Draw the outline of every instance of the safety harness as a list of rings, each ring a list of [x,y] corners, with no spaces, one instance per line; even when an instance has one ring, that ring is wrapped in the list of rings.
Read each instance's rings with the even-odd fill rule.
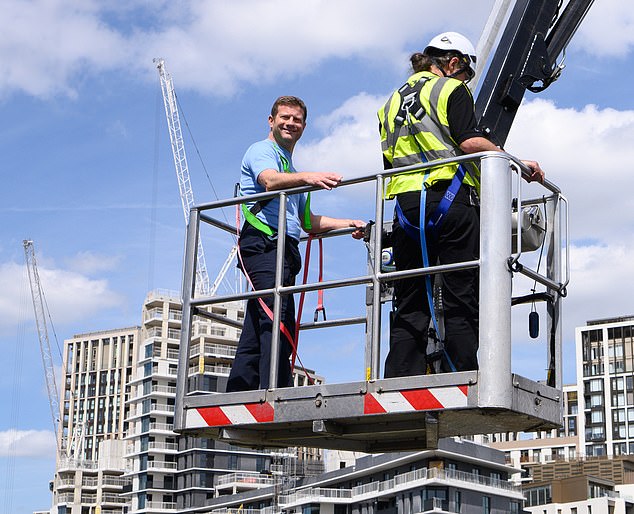
[[[274,198],[257,201],[249,208],[246,204],[242,204],[242,212],[246,221],[254,227],[270,237],[275,237],[275,230],[257,217],[257,214],[263,210],[265,206],[269,204]],[[312,228],[310,220],[310,191],[307,195],[303,216],[303,225],[307,231]],[[280,159],[282,166],[283,173],[291,173],[290,165],[289,161],[278,146],[274,143],[274,147]]]
[[[466,175],[465,167],[460,164],[439,204],[426,222],[426,190],[425,183],[429,175],[429,169],[425,172],[421,188],[420,201],[420,217],[418,226],[413,225],[405,216],[397,200],[395,210],[399,224],[410,238],[420,241],[423,264],[425,268],[430,267],[426,232],[435,240],[438,236],[439,229],[461,186]],[[404,124],[418,147],[421,162],[428,162],[424,151],[419,142],[411,131],[412,116],[420,120],[426,113],[420,101],[420,92],[429,78],[424,77],[413,85],[407,83],[398,90],[401,97],[401,104],[394,120],[394,127],[391,140],[387,142],[391,148],[395,148],[396,140]],[[436,350],[427,356],[434,366],[428,366],[428,371],[439,371],[439,359],[444,356],[451,370],[457,371],[446,350],[444,344],[444,327],[440,326],[434,303],[434,289],[431,275],[425,274],[426,294],[433,326],[429,331],[429,337],[435,342]]]

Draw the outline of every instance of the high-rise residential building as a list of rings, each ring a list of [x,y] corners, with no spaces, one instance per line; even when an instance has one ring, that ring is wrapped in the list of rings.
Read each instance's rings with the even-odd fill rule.
[[[128,417],[129,429],[126,439],[127,475],[132,481],[123,494],[130,499],[130,513],[195,512],[206,505],[211,498],[231,491],[226,478],[219,481],[219,476],[231,473],[231,484],[240,490],[261,488],[260,473],[269,472],[277,456],[268,452],[251,450],[204,438],[179,436],[173,430],[176,383],[182,316],[182,306],[178,293],[160,290],[149,293],[144,303],[142,315],[143,321],[136,369],[133,379],[129,382]],[[236,350],[240,333],[239,329],[206,318],[198,317],[193,322],[188,371],[188,387],[189,391],[220,392],[225,390],[226,382]],[[296,465],[302,467],[302,472],[315,474],[321,471],[321,451],[302,449],[295,454]],[[209,306],[212,314],[242,322],[244,314],[241,301]],[[298,373],[295,380],[299,384],[305,382],[305,375]]]
[[[577,327],[576,332],[576,365],[580,414],[578,418],[580,435],[584,440],[583,449],[586,456],[620,455],[634,453],[634,316],[621,317],[588,321],[585,327]]]
[[[102,514],[119,514],[124,512],[125,500],[119,496],[125,484],[122,439],[126,431],[127,407],[125,401],[125,390],[136,365],[137,345],[140,333],[140,326],[120,329],[76,335],[64,343],[63,375],[60,406],[61,416],[58,440],[62,452],[58,456],[53,484],[53,504],[58,514],[86,514],[99,506]]]

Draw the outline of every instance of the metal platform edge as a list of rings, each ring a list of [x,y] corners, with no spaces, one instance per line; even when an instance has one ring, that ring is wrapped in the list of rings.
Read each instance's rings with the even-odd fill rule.
[[[257,448],[303,446],[361,451],[368,453],[433,448],[440,437],[465,436],[513,431],[545,430],[561,426],[561,391],[513,373],[509,378],[511,384],[500,383],[500,387],[512,387],[511,405],[490,405],[479,398],[478,371],[396,378],[338,384],[325,384],[301,387],[231,393],[211,393],[186,396],[184,400],[184,426],[175,428],[177,432],[227,441],[233,444]]]

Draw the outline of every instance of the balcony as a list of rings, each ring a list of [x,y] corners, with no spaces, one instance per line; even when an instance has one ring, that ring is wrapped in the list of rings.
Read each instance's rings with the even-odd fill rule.
[[[203,373],[207,373],[219,375],[224,376],[229,376],[230,371],[232,366],[218,365],[204,365]],[[188,372],[189,375],[199,374],[201,370],[199,366],[190,366]]]
[[[172,471],[177,469],[177,462],[157,461],[147,461],[147,469],[160,470]]]
[[[230,358],[234,358],[236,353],[237,348],[233,346],[211,343],[204,343],[203,347],[203,351],[205,356],[210,356]],[[191,347],[190,357],[195,357],[200,355],[201,351],[200,345],[196,344]]]
[[[265,487],[270,487],[275,485],[275,478],[265,475],[241,472],[240,472],[223,475],[218,477],[216,485],[216,490],[218,491],[231,490],[235,492],[247,490],[257,489]]]
[[[435,468],[424,468],[395,476],[393,479],[380,482],[374,482],[349,489],[321,488],[313,488],[301,489],[291,494],[280,496],[279,504],[286,507],[302,505],[313,502],[325,501],[333,503],[349,504],[355,502],[391,495],[396,492],[426,485],[428,483],[435,483],[439,481],[454,480],[461,482],[462,487],[466,486],[471,489],[480,490],[485,486],[517,494],[518,498],[522,497],[521,487],[505,481],[490,478],[475,474],[452,470],[447,470]]]
[[[177,451],[178,447],[177,443],[172,443],[152,441],[148,443],[148,449],[155,449],[173,451]]]
[[[163,309],[161,308],[154,308],[147,311],[146,312],[144,318],[144,322],[146,322],[156,320],[162,320],[163,316]]]
[[[58,494],[58,495],[57,499],[58,503],[73,503],[74,501],[74,493],[70,492],[66,493]]]
[[[150,423],[149,425],[149,429],[150,431],[154,430],[159,431],[166,431],[173,432],[174,425],[172,424],[160,423]]]
[[[176,510],[176,502],[166,502],[150,501],[145,502],[145,509],[152,509],[168,511],[172,510]]]
[[[103,486],[123,487],[129,483],[130,483],[129,479],[122,476],[114,476],[104,475],[102,482]]]
[[[102,496],[102,503],[115,504],[125,504],[127,503],[127,499],[116,494],[108,493],[104,493]]]
[[[57,479],[57,489],[69,488],[73,488],[75,484],[75,479],[76,478],[73,477],[69,478]]]

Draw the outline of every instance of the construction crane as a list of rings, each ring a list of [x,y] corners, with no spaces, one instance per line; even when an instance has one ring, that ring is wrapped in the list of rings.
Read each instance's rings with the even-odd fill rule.
[[[59,421],[60,407],[59,394],[56,382],[53,355],[52,355],[46,319],[46,304],[39,276],[35,254],[34,245],[32,240],[24,240],[23,243],[26,263],[28,272],[39,342],[51,414],[56,440],[58,455],[62,455],[66,449],[64,443],[59,437]]]
[[[189,224],[190,211],[194,203],[194,199],[189,172],[181,127],[177,101],[171,76],[166,70],[164,59],[156,57],[153,61],[158,69],[166,116],[181,199],[185,222]],[[203,296],[211,296],[210,281],[207,271],[202,242],[199,241],[197,249],[197,260],[196,275],[197,293]]]

